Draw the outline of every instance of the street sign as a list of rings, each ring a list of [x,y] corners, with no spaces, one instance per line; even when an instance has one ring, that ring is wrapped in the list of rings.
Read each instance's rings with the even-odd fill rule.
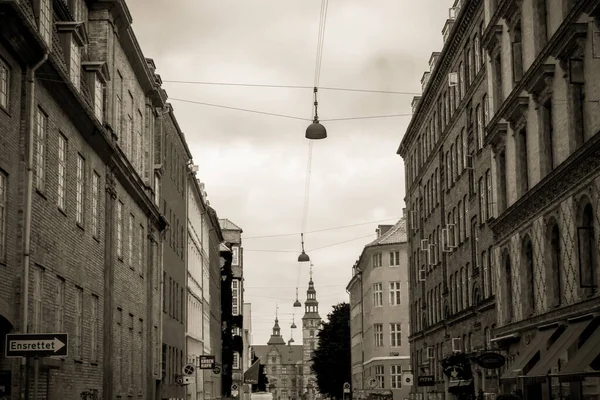
[[[414,381],[413,374],[411,373],[407,373],[403,374],[403,384],[406,386],[412,386],[413,384],[413,379]]]
[[[235,382],[231,387],[232,391],[236,391],[238,390],[238,386]]]
[[[62,333],[51,333],[47,334],[6,334],[6,347],[5,356],[8,358],[31,357],[66,357],[68,354],[68,334]]]
[[[191,364],[188,364],[183,367],[183,374],[187,376],[195,375],[194,374],[196,370],[196,369],[195,365]]]
[[[377,378],[373,377],[371,378],[370,378],[368,382],[368,386],[373,389],[377,387],[378,383],[378,382]]]
[[[213,369],[213,373],[217,375],[221,373],[221,367],[219,366],[215,366]]]
[[[343,385],[343,393],[350,393],[350,383],[346,382]]]
[[[214,369],[216,364],[214,355],[203,355],[199,357],[200,369]]]

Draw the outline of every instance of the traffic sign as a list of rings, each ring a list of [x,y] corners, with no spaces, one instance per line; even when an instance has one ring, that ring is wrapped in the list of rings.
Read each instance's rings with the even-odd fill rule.
[[[238,386],[235,382],[231,387],[232,391],[236,391],[238,390]]]
[[[378,381],[376,377],[372,377],[368,382],[368,386],[373,389],[377,387],[378,383]]]
[[[345,382],[343,386],[345,390],[346,389],[350,389],[351,385],[350,387],[350,383],[346,382]]]
[[[214,355],[202,355],[199,357],[199,361],[200,365],[199,368],[202,369],[214,369],[216,364]]]
[[[221,373],[221,367],[219,366],[215,366],[213,369],[213,373],[218,375],[219,374]]]
[[[68,334],[62,333],[50,333],[46,334],[6,334],[6,347],[5,356],[8,358],[31,357],[66,357],[68,354]]]

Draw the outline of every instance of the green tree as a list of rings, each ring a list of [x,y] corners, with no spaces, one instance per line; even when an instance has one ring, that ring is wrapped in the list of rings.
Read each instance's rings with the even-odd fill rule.
[[[261,363],[259,363],[259,373],[258,384],[252,385],[252,392],[265,392],[267,391],[268,381],[269,383],[268,378],[265,372],[265,366]],[[258,359],[255,354],[252,361],[254,364]]]
[[[319,392],[332,398],[340,400],[343,396],[343,385],[347,382],[351,382],[351,361],[350,322],[350,307],[348,303],[341,303],[334,306],[332,311],[328,316],[328,321],[323,323],[321,329],[318,334],[318,348],[314,351],[312,359],[313,363],[312,369],[316,376]]]

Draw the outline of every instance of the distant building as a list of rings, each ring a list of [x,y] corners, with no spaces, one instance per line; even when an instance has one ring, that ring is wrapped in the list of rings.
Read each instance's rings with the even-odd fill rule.
[[[243,339],[244,312],[243,301],[243,259],[242,236],[243,230],[228,219],[220,219],[219,221],[224,238],[224,242],[230,249],[232,253],[232,259],[231,263],[232,273],[232,281],[231,286],[232,296],[231,311],[233,319],[232,332],[233,348],[232,379],[232,383],[237,385],[240,396],[243,394],[243,373],[247,367],[247,361],[243,358],[245,345]]]
[[[206,193],[194,174],[190,174],[188,188],[188,224],[187,231],[188,237],[187,248],[187,318],[186,322],[187,342],[186,348],[187,352],[187,362],[199,366],[199,359],[201,355],[212,355],[211,350],[211,321],[210,312],[212,299],[210,293],[211,289],[210,250],[210,217],[206,197]],[[193,384],[187,386],[188,400],[207,399],[213,398],[212,385],[205,385],[205,380],[213,375],[212,371],[198,370]]]
[[[303,345],[292,345],[292,341],[286,342],[282,336],[278,318],[276,316],[272,334],[266,345],[257,345],[253,346],[253,351],[265,368],[265,373],[269,382],[268,389],[273,395],[273,400],[296,400],[301,399],[304,392],[302,375],[303,371]]]
[[[350,323],[352,367],[352,385],[354,389],[366,389],[375,388],[392,390],[395,399],[402,400],[407,397],[412,387],[403,385],[403,374],[411,372],[410,353],[408,334],[410,320],[409,303],[409,288],[406,221],[404,217],[394,225],[380,225],[377,229],[377,238],[365,247],[353,268],[353,276],[347,288],[350,294],[351,319]]]
[[[245,372],[252,364],[252,360],[253,356],[251,342],[252,344],[252,318],[251,303],[243,303],[243,313],[244,317],[243,324],[243,334],[242,336],[244,349],[243,352],[243,358],[245,367],[242,372]],[[246,384],[248,385],[244,385],[243,393],[241,397],[242,400],[249,399],[249,395],[251,392],[251,384]]]
[[[316,381],[316,377],[312,370],[312,358],[314,350],[318,348],[318,333],[322,321],[319,314],[317,297],[312,275],[312,267],[311,265],[309,282],[305,304],[305,313],[302,319],[302,345],[292,345],[295,339],[291,338],[286,343],[282,336],[278,317],[276,316],[272,334],[267,345],[256,345],[252,346],[256,356],[260,359],[261,364],[265,365],[266,374],[269,379],[269,390],[274,396],[274,400],[313,400],[320,397]]]

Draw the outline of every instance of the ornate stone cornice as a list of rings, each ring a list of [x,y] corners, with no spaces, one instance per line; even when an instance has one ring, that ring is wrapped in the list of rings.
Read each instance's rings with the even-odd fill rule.
[[[556,64],[542,64],[534,70],[532,74],[528,76],[527,82],[525,84],[525,90],[534,96],[534,99],[538,102],[543,98],[552,94],[552,84],[554,77],[556,68]]]
[[[503,25],[498,25],[489,26],[484,33],[484,35],[482,38],[482,46],[490,53],[499,45],[501,37],[503,33]]]
[[[107,83],[110,79],[110,74],[108,66],[106,62],[102,61],[85,61],[81,63],[85,71],[92,72],[96,72],[100,78],[103,83]]]
[[[529,108],[529,96],[520,96],[512,99],[505,109],[505,119],[509,121],[510,125],[513,130],[520,126],[526,121],[528,108]]]
[[[562,61],[567,61],[569,58],[581,56],[584,52],[587,37],[588,25],[587,23],[574,23],[576,24],[571,24],[565,34],[563,41],[552,51],[551,55],[556,58]]]
[[[555,47],[559,46],[564,36],[570,25],[577,22],[585,8],[589,9],[589,3],[580,1],[575,4],[544,48],[541,51],[523,77],[518,83],[514,85],[513,89],[503,104],[498,111],[492,118],[491,124],[498,121],[505,105],[515,97],[520,96],[527,84],[540,66],[544,64]],[[490,29],[493,24],[496,24],[499,18],[498,11],[492,17],[490,21],[490,25],[486,31]],[[595,4],[600,0],[595,0]]]
[[[494,152],[498,153],[504,149],[505,141],[505,137],[508,130],[508,124],[505,122],[496,122],[488,128],[486,137],[485,138],[486,145],[489,144],[493,147]]]
[[[512,29],[520,16],[521,12],[522,4],[523,0],[504,0],[499,6],[499,15],[506,20],[509,29]]]
[[[496,240],[500,241],[509,236],[516,230],[528,223],[531,219],[539,215],[547,207],[558,202],[563,197],[567,195],[571,190],[589,177],[600,170],[600,134],[596,134],[566,160],[551,172],[534,187],[526,193],[509,208],[497,218],[489,223]]]

